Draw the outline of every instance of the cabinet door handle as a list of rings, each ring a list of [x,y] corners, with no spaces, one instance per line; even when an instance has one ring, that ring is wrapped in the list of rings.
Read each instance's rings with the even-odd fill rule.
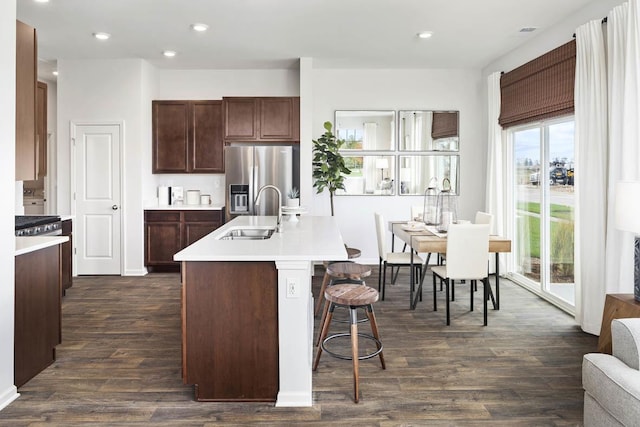
[[[118,210],[119,207],[117,205],[113,205],[112,208],[112,210]]]

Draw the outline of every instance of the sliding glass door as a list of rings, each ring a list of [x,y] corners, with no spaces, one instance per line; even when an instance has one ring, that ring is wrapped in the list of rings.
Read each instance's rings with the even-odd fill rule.
[[[574,286],[574,183],[576,178],[574,174],[574,122],[572,117],[510,129],[513,158],[513,196],[514,263],[514,280],[569,311],[575,307]]]

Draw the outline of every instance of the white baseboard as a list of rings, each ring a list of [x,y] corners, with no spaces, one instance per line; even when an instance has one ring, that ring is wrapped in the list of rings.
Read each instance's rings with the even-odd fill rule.
[[[278,394],[275,406],[278,407],[311,407],[313,404],[312,393],[294,392],[284,392],[280,391]]]
[[[12,384],[6,391],[1,394],[0,395],[0,411],[6,407],[20,396],[21,395],[17,392],[17,388],[13,385]]]
[[[144,276],[148,274],[148,272],[146,268],[142,268],[142,269],[129,270],[125,270],[124,276]]]

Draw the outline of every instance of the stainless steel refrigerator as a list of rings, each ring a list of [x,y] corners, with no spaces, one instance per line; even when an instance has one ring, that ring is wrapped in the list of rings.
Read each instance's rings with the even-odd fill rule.
[[[286,204],[287,193],[294,185],[293,178],[293,148],[289,146],[261,145],[237,145],[225,146],[226,219],[231,219],[238,215],[278,215],[277,193],[272,190],[265,190],[261,196],[257,211],[255,205],[255,199],[261,187],[268,184],[278,187],[282,195],[282,205]]]

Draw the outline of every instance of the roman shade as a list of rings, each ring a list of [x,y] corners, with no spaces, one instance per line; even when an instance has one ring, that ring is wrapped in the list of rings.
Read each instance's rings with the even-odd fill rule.
[[[454,137],[458,135],[458,112],[434,112],[433,115],[432,131],[431,133],[432,139]]]
[[[576,44],[573,40],[507,73],[503,74],[500,81],[501,97],[501,109],[498,123],[503,127],[508,127],[540,120],[572,114],[574,110],[574,90],[576,59]]]

